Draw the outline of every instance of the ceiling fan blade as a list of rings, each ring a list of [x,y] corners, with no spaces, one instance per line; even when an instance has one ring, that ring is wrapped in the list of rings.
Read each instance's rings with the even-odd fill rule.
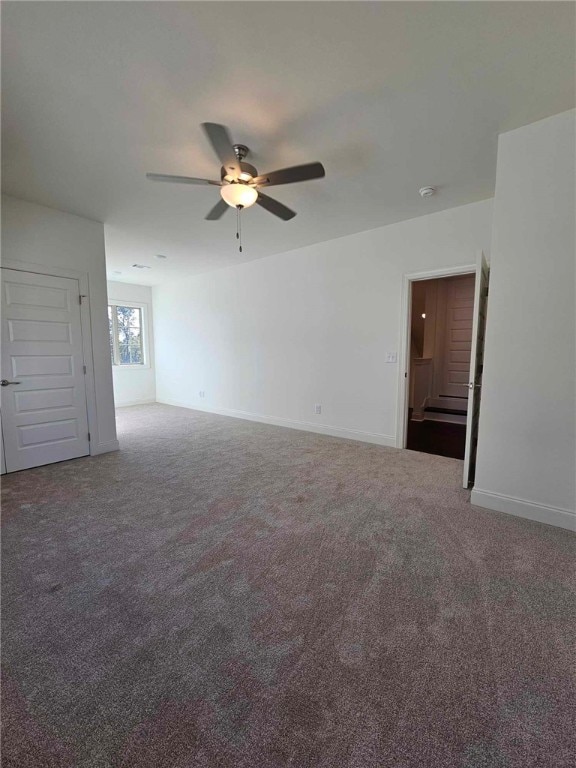
[[[307,164],[283,169],[264,174],[253,179],[252,184],[259,186],[268,186],[285,184],[298,182],[325,177],[325,170],[322,164],[317,162]]]
[[[226,171],[235,178],[238,178],[241,172],[240,162],[237,157],[226,127],[220,124],[208,123],[202,123],[202,127],[216,154]]]
[[[225,212],[231,208],[222,198],[218,202],[210,211],[205,217],[205,220],[211,221],[220,219]]]
[[[259,191],[256,203],[258,204],[266,210],[285,221],[289,220],[296,216],[296,212],[293,211],[286,206],[274,199],[260,192]]]
[[[150,180],[156,181],[176,183],[196,185],[214,185],[221,186],[223,182],[204,179],[189,177],[147,173],[146,178]]]

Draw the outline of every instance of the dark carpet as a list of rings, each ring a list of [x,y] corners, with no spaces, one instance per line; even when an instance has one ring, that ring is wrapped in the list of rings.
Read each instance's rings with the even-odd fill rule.
[[[284,766],[334,768],[566,768],[575,764],[574,719],[575,537],[567,531],[472,507],[460,485],[461,463],[453,459],[385,448],[154,404],[119,411],[121,451],[10,475],[3,482],[3,767],[8,768],[279,768]]]

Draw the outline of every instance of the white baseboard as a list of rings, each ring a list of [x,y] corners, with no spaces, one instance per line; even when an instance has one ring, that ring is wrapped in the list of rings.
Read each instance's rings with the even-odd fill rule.
[[[115,402],[115,408],[126,407],[155,403],[157,401],[154,399],[145,398],[147,399],[142,399],[129,401]]]
[[[234,409],[220,408],[211,408],[169,399],[157,399],[158,403],[191,409],[226,416],[304,431],[310,432],[375,444],[390,447],[396,447],[395,437],[378,433],[374,433],[327,425],[268,416]]]
[[[569,510],[539,504],[521,499],[474,488],[471,493],[471,503],[481,507],[521,517],[570,530],[576,531],[576,513]]]
[[[103,443],[100,443],[95,445],[91,445],[90,451],[90,455],[93,456],[102,454],[114,451],[119,450],[119,440],[114,440]]]

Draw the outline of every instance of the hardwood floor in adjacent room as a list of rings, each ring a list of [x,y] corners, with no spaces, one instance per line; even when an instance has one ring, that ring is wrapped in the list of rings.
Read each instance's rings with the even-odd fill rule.
[[[466,425],[462,424],[439,421],[412,421],[409,416],[408,426],[407,449],[462,460],[464,459],[465,445]]]

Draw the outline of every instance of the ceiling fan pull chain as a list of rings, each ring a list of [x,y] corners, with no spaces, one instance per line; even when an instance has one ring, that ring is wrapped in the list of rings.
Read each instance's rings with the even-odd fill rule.
[[[242,248],[241,225],[241,212],[244,206],[238,205],[237,208],[237,231],[236,236],[239,241],[239,252],[242,253]]]

